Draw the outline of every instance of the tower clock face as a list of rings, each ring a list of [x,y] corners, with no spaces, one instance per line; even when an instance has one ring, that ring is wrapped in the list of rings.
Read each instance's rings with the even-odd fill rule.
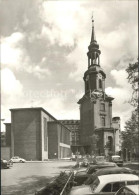
[[[100,79],[102,79],[102,76],[99,72],[98,77]]]

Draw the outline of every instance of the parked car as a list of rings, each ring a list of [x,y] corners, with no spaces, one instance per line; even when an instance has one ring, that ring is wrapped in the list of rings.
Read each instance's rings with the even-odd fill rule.
[[[106,175],[98,176],[95,180],[91,185],[85,185],[73,187],[68,195],[99,195],[101,194],[106,195],[111,194],[109,195],[114,195],[122,186],[129,185],[134,185],[139,184],[139,177],[137,175],[129,174],[109,174],[111,175]]]
[[[19,156],[15,156],[11,158],[10,161],[11,162],[15,163],[18,162],[16,163],[20,162],[22,163],[26,162],[26,160],[22,158],[19,157]]]
[[[106,160],[105,156],[96,156],[95,159],[96,159],[96,163],[102,162],[106,162]]]
[[[1,169],[6,169],[11,167],[12,165],[12,163],[6,160],[2,159],[1,160]]]
[[[115,193],[115,195],[139,195],[139,185],[129,185],[125,186],[119,189],[118,192]]]
[[[87,169],[83,171],[81,170],[82,171],[77,171],[74,177],[75,177],[74,180],[74,185],[82,185],[88,178],[89,177],[99,169],[105,168],[108,167],[114,167],[118,166],[114,163],[110,163],[109,162],[105,163],[96,165],[92,165],[87,168]]]
[[[123,162],[122,158],[118,155],[114,155],[111,157],[111,161],[114,162],[119,166],[123,166]]]
[[[86,181],[84,183],[85,185],[89,185],[93,183],[97,177],[98,176],[104,175],[115,174],[135,174],[135,171],[128,168],[122,167],[109,167],[101,169],[100,169],[95,172],[94,174],[90,175]]]

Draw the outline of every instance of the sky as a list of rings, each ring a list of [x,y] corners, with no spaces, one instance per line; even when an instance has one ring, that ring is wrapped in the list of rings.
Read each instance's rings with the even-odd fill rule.
[[[36,107],[42,107],[45,109],[57,119],[80,119],[78,100],[84,95],[84,85],[83,76],[88,66],[87,54],[91,36],[91,18],[93,13],[95,24],[95,30],[96,38],[101,50],[100,60],[100,64],[106,74],[105,90],[107,94],[115,98],[113,101],[113,117],[120,116],[121,120],[121,128],[124,129],[124,124],[130,117],[133,109],[128,102],[131,96],[132,90],[130,85],[127,81],[127,74],[125,70],[129,63],[137,62],[138,50],[138,1],[134,0],[100,0],[56,1],[34,0],[0,0],[1,44],[1,119],[6,119],[2,123],[2,132],[5,128],[3,124],[5,122],[10,122],[11,118],[9,109],[13,108]]]

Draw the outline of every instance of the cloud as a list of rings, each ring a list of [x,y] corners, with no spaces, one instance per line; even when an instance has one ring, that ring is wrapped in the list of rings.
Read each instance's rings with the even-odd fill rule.
[[[128,75],[126,71],[125,70],[125,69],[118,70],[120,71],[113,69],[115,70],[111,70],[110,74],[111,74],[115,81],[117,85],[118,85],[124,88],[128,88],[126,87],[130,88],[130,85],[127,80]]]
[[[75,2],[71,1],[65,1],[67,2],[61,1],[45,1],[44,3],[43,1],[42,8],[43,12],[42,13],[42,20],[46,21],[47,27],[43,25],[42,30],[42,36],[47,35],[51,43],[53,44],[57,42],[60,46],[66,45],[69,46],[73,46],[74,44],[74,40],[76,35],[77,37],[77,27],[78,27],[76,18],[77,12],[81,11],[80,6],[80,2],[76,1]]]
[[[11,106],[15,107],[20,105],[21,107],[21,99],[23,92],[23,86],[19,80],[17,80],[17,79],[13,72],[8,68],[5,68],[1,70],[1,103],[1,118],[3,118],[6,120],[3,122],[11,122],[10,111],[9,113],[10,106]],[[2,122],[1,125],[1,127],[2,131],[3,131],[5,127]]]
[[[19,80],[17,80],[14,74],[10,69],[6,68],[4,68],[1,72],[1,76],[2,90],[2,94],[5,95],[9,95],[11,96],[20,94],[22,91],[23,87]]]
[[[22,40],[23,40],[24,36],[23,34],[19,32],[16,32],[11,35],[11,36],[4,38],[1,39],[1,63],[5,66],[12,66],[16,68],[21,66],[21,60],[23,56],[23,52],[20,47],[19,45]]]
[[[119,71],[114,69],[113,71],[112,69],[110,73],[115,82],[115,87],[107,87],[105,90],[106,94],[107,94],[115,98],[113,101],[113,116],[120,116],[121,118],[121,126],[122,130],[124,129],[124,125],[126,120],[130,117],[130,114],[133,109],[131,105],[128,103],[131,97],[132,93],[131,85],[128,83],[127,78],[127,74],[125,70],[123,69],[119,70]]]
[[[113,102],[113,113],[117,114],[125,119],[130,110],[130,105],[125,103],[128,99],[131,93],[130,88],[126,82],[126,75],[124,71],[129,63],[134,61],[137,57],[138,47],[137,45],[138,41],[138,24],[137,26],[138,16],[137,1],[55,1],[31,0],[27,1],[21,0],[14,0],[10,1],[2,1],[0,15],[2,43],[2,69],[7,68],[13,73],[11,73],[16,89],[12,96],[6,95],[6,90],[2,95],[5,109],[12,107],[25,107],[31,105],[32,97],[27,98],[25,94],[29,94],[30,91],[39,94],[45,90],[50,91],[51,89],[57,92],[73,89],[76,91],[84,91],[83,75],[88,66],[88,61],[86,55],[91,36],[91,19],[92,11],[94,11],[95,29],[97,41],[100,46],[101,54],[100,60],[101,66],[104,70],[107,76],[106,84],[108,86],[106,91],[112,94],[115,98]],[[51,112],[55,116],[59,117],[59,113],[65,113],[60,117],[65,116],[72,118],[79,112],[77,102],[81,93],[76,93],[66,92],[66,97],[61,99],[61,96],[51,98],[42,98],[42,95],[35,99],[36,105],[43,106]],[[16,90],[21,92],[20,98],[16,98]],[[10,90],[14,90],[11,86]]]

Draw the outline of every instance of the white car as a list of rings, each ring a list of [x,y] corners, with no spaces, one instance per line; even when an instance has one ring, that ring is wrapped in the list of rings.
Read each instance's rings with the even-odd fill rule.
[[[139,195],[139,185],[129,185],[125,186],[119,189],[117,193],[114,194],[117,195]]]
[[[22,163],[26,162],[26,160],[22,158],[19,157],[19,156],[15,156],[11,158],[10,161],[11,162],[16,163],[17,162],[21,162]]]
[[[90,185],[85,185],[74,187],[73,186],[69,194],[70,195],[103,195],[101,194],[105,195],[109,195],[107,194],[113,195],[123,186],[127,185],[131,185],[139,183],[139,177],[137,175],[129,174],[113,174],[109,175],[104,175],[98,176],[94,182]]]

